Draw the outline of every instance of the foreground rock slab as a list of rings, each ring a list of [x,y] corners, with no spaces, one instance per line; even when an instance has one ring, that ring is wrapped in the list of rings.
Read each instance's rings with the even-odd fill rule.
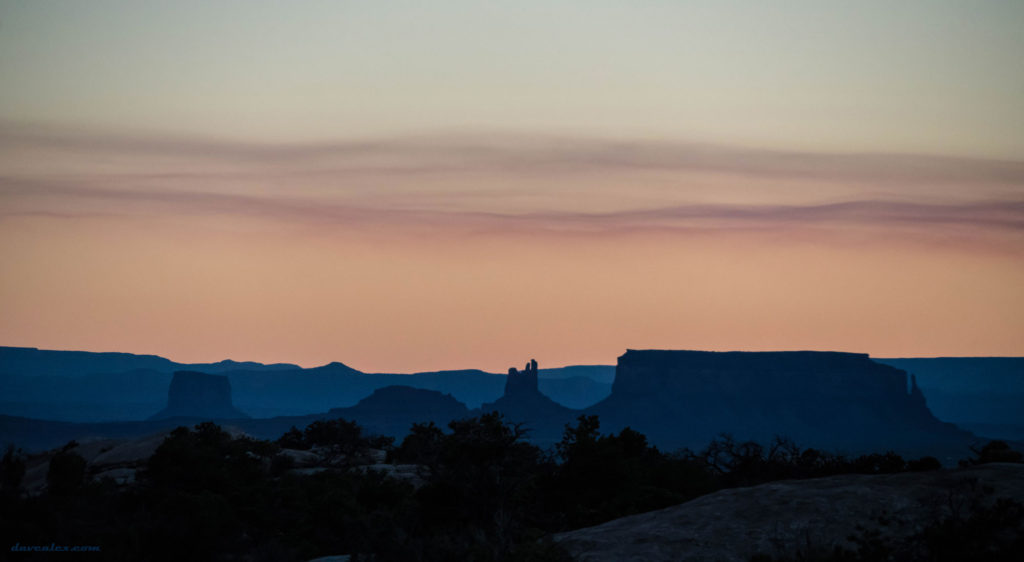
[[[844,475],[817,479],[780,481],[752,487],[723,490],[674,507],[615,520],[599,525],[556,535],[554,539],[577,560],[590,562],[629,560],[662,561],[748,561],[757,554],[791,558],[810,547],[830,549],[836,545],[851,549],[855,547],[847,538],[857,532],[857,525],[881,531],[884,537],[895,539],[912,536],[934,522],[950,516],[950,511],[976,498],[987,504],[1002,496],[1024,503],[1024,464],[988,464],[969,468],[886,475]],[[882,526],[878,517],[884,517],[889,523]]]

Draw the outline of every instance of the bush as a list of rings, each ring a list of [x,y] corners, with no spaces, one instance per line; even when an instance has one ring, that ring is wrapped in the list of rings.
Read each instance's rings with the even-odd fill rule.
[[[992,440],[980,449],[970,448],[978,457],[968,460],[965,464],[981,464],[1002,462],[1003,463],[1019,463],[1024,462],[1022,453],[1011,449],[1009,445],[1004,441],[998,440]]]
[[[669,457],[648,444],[645,435],[625,427],[619,434],[599,435],[600,422],[596,416],[579,416],[576,426],[567,425],[556,448],[562,464],[557,467],[546,486],[547,510],[559,516],[550,522],[554,529],[563,530],[597,524],[617,517],[656,509],[678,503],[711,489],[708,475],[689,457]]]
[[[63,450],[54,455],[49,464],[47,475],[48,491],[54,495],[68,495],[79,489],[84,482],[86,465],[85,459],[80,455],[69,450],[74,447],[66,446]]]
[[[330,450],[362,462],[358,455],[370,448],[389,448],[391,439],[365,436],[361,427],[347,420],[322,420],[300,430],[294,427],[274,442],[232,436],[213,423],[175,429],[152,456],[133,487],[118,487],[105,482],[84,485],[85,461],[71,450],[73,443],[55,456],[50,465],[51,494],[37,497],[9,496],[0,501],[0,518],[13,524],[0,530],[0,538],[15,540],[59,538],[68,543],[103,544],[104,555],[112,559],[306,560],[330,554],[349,553],[356,559],[425,561],[463,559],[496,561],[563,560],[564,552],[547,538],[554,533],[672,505],[725,488],[791,478],[807,478],[854,472],[874,473],[938,468],[939,462],[931,456],[909,462],[890,452],[850,458],[814,449],[802,449],[784,437],[763,445],[722,436],[697,453],[686,450],[667,455],[649,444],[645,435],[631,429],[602,435],[597,416],[583,416],[565,427],[561,441],[548,453],[525,441],[526,429],[494,413],[453,422],[443,429],[432,423],[414,424],[400,446],[389,451],[392,461],[422,465],[420,489],[376,471],[363,472],[343,465],[309,475],[289,471],[292,458],[279,454],[280,448]],[[1006,505],[929,537],[935,543],[956,535],[977,544],[1002,537],[980,534],[987,521],[1004,530],[1021,516],[1019,506]],[[978,450],[978,462],[1015,458],[1005,445],[995,443]],[[18,480],[20,455],[11,448],[3,459],[4,482]],[[862,546],[874,548],[873,538],[865,535]]]
[[[303,432],[293,426],[276,441],[278,445],[283,448],[303,450],[309,449],[309,445],[305,442]]]
[[[305,450],[316,448],[329,464],[350,463],[355,459],[365,456],[372,449],[387,449],[392,446],[394,438],[385,436],[364,436],[361,427],[354,422],[339,418],[334,420],[317,420],[301,431],[293,427],[276,441],[279,446],[285,448]]]
[[[258,480],[262,475],[260,459],[272,451],[268,444],[245,437],[236,439],[212,422],[206,422],[195,426],[194,430],[184,427],[178,427],[166,438],[148,461],[145,476],[150,480],[165,486],[171,486],[188,491],[211,490],[230,491]]]
[[[24,453],[20,449],[16,449],[13,445],[9,445],[5,454],[0,462],[0,494],[17,495],[19,491],[26,469]]]
[[[419,464],[431,467],[437,466],[444,437],[442,430],[436,426],[434,422],[427,423],[414,423],[411,427],[410,432],[403,440],[400,446],[392,452],[392,459],[397,462],[404,463]]]
[[[942,468],[940,461],[936,458],[931,456],[926,456],[919,459],[908,461],[907,466],[907,470],[916,472],[925,471],[938,470]]]
[[[450,433],[445,433],[432,424],[417,424],[392,456],[404,462],[420,462],[430,467],[426,485],[416,493],[418,509],[420,551],[426,560],[468,559],[481,560],[504,560],[523,542],[544,534],[540,529],[542,512],[540,477],[552,467],[539,448],[523,441],[526,431],[519,425],[506,422],[497,412],[474,418],[454,421],[449,424]],[[524,550],[519,559],[531,559]]]

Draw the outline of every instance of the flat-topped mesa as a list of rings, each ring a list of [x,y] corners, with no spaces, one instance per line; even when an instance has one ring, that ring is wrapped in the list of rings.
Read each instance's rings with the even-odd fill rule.
[[[250,417],[233,407],[230,382],[226,376],[187,371],[178,371],[174,375],[168,390],[168,403],[166,408],[149,419],[163,419],[177,417],[189,417],[211,419],[237,419]]]
[[[872,361],[867,354],[837,352],[796,351],[776,352],[719,352],[676,350],[629,350],[619,358],[612,394],[640,394],[661,393],[693,395],[712,393],[748,393],[755,390],[763,396],[792,395],[839,396],[849,399],[878,398],[905,399],[909,393],[906,372]]]
[[[538,364],[535,359],[531,359],[525,366],[523,371],[519,371],[513,367],[509,369],[505,387],[504,396],[510,396],[539,394],[538,383]]]
[[[628,350],[618,361],[612,392],[608,398],[585,411],[600,416],[603,430],[616,431],[628,426],[645,434],[662,448],[701,447],[723,432],[741,439],[754,439],[765,443],[777,435],[787,436],[806,446],[863,451],[890,448],[906,451],[926,448],[937,443],[945,445],[969,442],[970,435],[936,419],[929,410],[920,390],[904,371],[873,361],[865,354],[830,352],[710,352],[702,351]]]

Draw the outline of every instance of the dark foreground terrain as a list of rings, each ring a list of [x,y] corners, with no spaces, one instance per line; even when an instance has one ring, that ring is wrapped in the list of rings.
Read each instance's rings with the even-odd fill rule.
[[[1024,493],[1024,464],[999,463],[974,466],[966,469],[880,475],[843,475],[804,480],[789,480],[720,491],[674,507],[618,519],[599,525],[556,535],[555,540],[577,560],[593,562],[626,560],[667,561],[707,560],[744,562],[752,560],[885,560],[995,560],[1024,552],[1024,545],[1019,524]],[[997,528],[1015,519],[1019,525]]]
[[[1017,560],[1024,534],[1024,467],[1020,453],[998,441],[972,452],[961,469],[941,469],[937,458],[906,459],[889,452],[847,457],[798,446],[782,438],[762,445],[722,436],[699,451],[661,452],[633,429],[604,435],[596,416],[581,416],[550,450],[525,441],[524,428],[493,413],[451,422],[443,429],[431,423],[415,424],[399,446],[389,437],[367,436],[359,426],[343,419],[322,420],[265,442],[206,423],[140,438],[76,443],[30,457],[10,448],[0,464],[0,545],[92,545],[103,560],[304,560],[331,555],[350,555],[352,560],[418,560],[549,561],[579,559],[646,559],[819,560],[912,560]],[[23,554],[4,550],[14,560]]]
[[[580,559],[841,560],[1019,560],[1024,532],[1019,443],[983,439],[934,416],[914,375],[871,360],[867,355],[829,352],[714,353],[698,351],[630,350],[620,357],[608,397],[584,409],[570,408],[542,392],[543,373],[535,360],[498,378],[505,392],[473,408],[435,389],[396,385],[375,388],[357,403],[308,415],[253,418],[237,406],[233,387],[284,376],[302,383],[381,380],[328,364],[329,377],[283,365],[247,366],[261,372],[239,375],[230,365],[214,364],[172,374],[164,405],[144,421],[81,423],[0,416],[0,443],[10,443],[0,465],[0,541],[2,557],[23,556],[22,545],[87,546],[105,560],[190,560],[287,561],[345,554],[353,560],[430,560],[535,561]],[[20,376],[61,388],[48,373],[67,369],[64,352],[9,351]],[[86,358],[94,361],[150,362],[138,368],[175,368],[160,358],[116,355]]]

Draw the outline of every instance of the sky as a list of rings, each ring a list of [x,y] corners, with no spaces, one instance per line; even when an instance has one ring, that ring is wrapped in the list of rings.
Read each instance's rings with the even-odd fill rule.
[[[625,349],[844,350],[882,357],[1024,355],[1024,15],[1024,3],[1008,1],[553,2],[61,2],[0,1],[0,345],[160,354],[178,361],[250,360],[318,365],[337,360],[364,371],[403,372],[472,367],[501,372],[534,356],[542,365],[611,364]]]

